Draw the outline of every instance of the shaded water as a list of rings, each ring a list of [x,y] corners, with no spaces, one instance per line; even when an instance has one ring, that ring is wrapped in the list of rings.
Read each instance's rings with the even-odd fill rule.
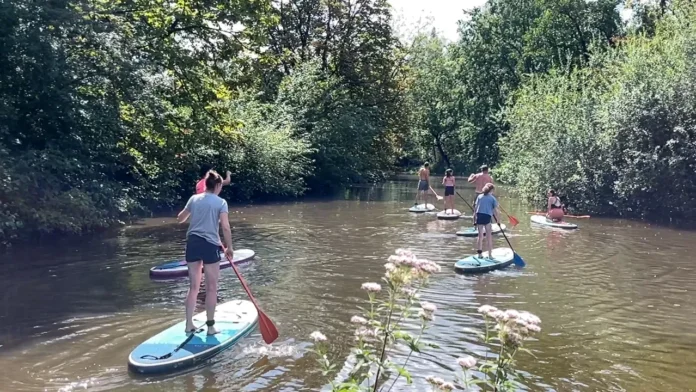
[[[254,248],[258,258],[241,268],[256,296],[281,331],[280,339],[271,347],[265,346],[257,332],[203,366],[182,374],[145,378],[127,373],[127,354],[139,343],[182,318],[187,281],[150,281],[147,270],[155,264],[182,256],[186,228],[171,219],[152,219],[113,235],[76,242],[17,249],[2,256],[0,320],[0,387],[1,391],[317,391],[324,383],[307,351],[311,331],[320,330],[331,339],[331,354],[340,368],[349,353],[353,328],[347,323],[364,297],[359,284],[380,279],[385,260],[396,248],[407,247],[443,266],[421,298],[439,305],[437,317],[426,338],[442,347],[417,358],[413,364],[418,376],[413,390],[426,390],[422,378],[432,373],[451,380],[456,358],[464,354],[482,355],[483,349],[474,336],[462,332],[463,327],[483,328],[475,309],[482,304],[532,311],[543,319],[539,340],[528,345],[539,359],[524,354],[519,357],[519,368],[525,372],[529,391],[696,391],[696,267],[693,255],[696,250],[696,234],[629,221],[599,219],[577,220],[581,230],[573,232],[530,226],[524,205],[503,196],[502,205],[522,222],[510,235],[514,247],[525,259],[529,267],[470,277],[453,274],[452,262],[474,250],[474,240],[454,236],[456,229],[468,223],[437,221],[434,215],[412,215],[405,211],[413,203],[413,184],[396,182],[377,187],[356,188],[337,199],[231,208],[235,248]],[[224,270],[220,293],[222,300],[245,297],[232,271]],[[464,189],[463,196],[471,198],[472,189]],[[503,237],[495,239],[497,246],[504,246]]]

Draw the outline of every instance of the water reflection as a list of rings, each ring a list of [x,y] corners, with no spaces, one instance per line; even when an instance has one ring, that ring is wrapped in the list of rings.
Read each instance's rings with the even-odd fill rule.
[[[442,346],[415,358],[416,390],[422,390],[424,375],[433,374],[450,379],[456,358],[462,354],[483,355],[485,348],[463,328],[483,328],[475,309],[482,304],[523,309],[539,315],[543,321],[540,339],[529,346],[539,358],[520,356],[520,368],[527,373],[529,390],[585,391],[679,391],[693,389],[696,380],[690,371],[696,363],[696,303],[692,291],[696,284],[696,271],[690,252],[696,250],[695,234],[628,221],[601,219],[577,220],[580,230],[570,231],[529,225],[525,205],[502,194],[503,207],[523,222],[509,234],[514,246],[529,264],[525,270],[510,269],[481,276],[455,275],[451,263],[475,250],[475,240],[453,234],[470,221],[438,221],[433,214],[406,214],[406,210],[413,202],[413,184],[394,182],[377,187],[357,187],[333,199],[308,199],[298,202],[235,207],[231,212],[236,247],[255,249],[258,258],[241,269],[264,309],[276,322],[282,337],[271,347],[264,345],[257,333],[198,369],[167,377],[136,377],[127,372],[126,357],[135,345],[181,318],[187,281],[152,282],[147,271],[153,264],[182,256],[185,228],[170,218],[152,219],[110,235],[19,249],[2,256],[6,267],[0,277],[3,292],[0,319],[0,384],[11,391],[75,390],[118,391],[295,391],[320,389],[324,382],[307,352],[310,332],[321,329],[331,340],[331,354],[341,368],[352,342],[352,328],[347,324],[363,297],[361,282],[379,280],[385,260],[396,248],[408,247],[444,267],[423,294],[423,299],[439,305],[438,317],[425,338]],[[220,295],[223,300],[245,296],[230,269],[223,272]],[[462,197],[471,198],[472,190],[463,190]]]

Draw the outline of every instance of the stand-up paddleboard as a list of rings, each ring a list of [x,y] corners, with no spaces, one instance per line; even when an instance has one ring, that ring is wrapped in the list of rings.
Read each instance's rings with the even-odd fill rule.
[[[258,313],[252,302],[244,300],[234,300],[216,306],[215,321],[215,326],[220,333],[211,336],[207,336],[206,313],[202,312],[194,316],[194,325],[199,327],[194,334],[186,334],[184,320],[148,339],[136,347],[130,354],[128,360],[129,367],[132,371],[143,374],[161,373],[170,372],[187,368],[206,360],[226,349],[231,347],[255,328],[258,322]]]
[[[558,222],[555,222],[546,218],[546,216],[540,215],[534,215],[530,217],[532,222],[538,224],[556,228],[571,229],[576,229],[579,227],[575,224],[571,223],[562,221]]]
[[[468,227],[456,232],[456,235],[460,236],[471,237],[478,237],[478,231],[477,227]],[[506,229],[506,224],[491,224],[491,231],[493,235],[502,233],[501,231]],[[484,228],[484,236],[487,234]]]
[[[492,258],[488,258],[488,252],[484,252],[480,259],[478,255],[470,256],[456,262],[454,265],[455,271],[462,273],[482,273],[505,268],[509,266],[513,263],[514,253],[511,248],[496,248],[492,250]]]
[[[186,261],[183,260],[170,262],[154,267],[150,268],[150,276],[153,278],[169,278],[184,277],[188,275],[188,269]],[[233,262],[236,264],[248,261],[255,257],[255,252],[250,249],[239,249],[234,251]],[[220,269],[223,269],[231,267],[229,260],[221,253]]]
[[[448,210],[444,210],[437,213],[437,217],[438,219],[447,220],[454,220],[458,219],[462,216],[461,212],[455,209],[454,210],[450,209],[446,209]]]
[[[410,212],[419,213],[430,212],[435,210],[436,209],[434,205],[432,204],[417,204],[419,205],[415,205],[410,208],[409,209]]]

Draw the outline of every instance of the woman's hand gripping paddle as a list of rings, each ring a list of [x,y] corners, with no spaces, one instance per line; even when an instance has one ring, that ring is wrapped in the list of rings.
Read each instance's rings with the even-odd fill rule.
[[[259,328],[264,341],[268,344],[270,344],[277,339],[279,335],[276,327],[270,319],[262,310],[257,303],[245,281],[231,258],[227,254],[227,257],[234,271],[241,283],[249,298],[254,305],[259,315]]]
[[[494,214],[494,219],[499,226],[504,237],[508,245],[513,252],[514,255],[513,260],[514,264],[519,267],[525,267],[526,265],[525,261],[516,253],[505,233],[502,227],[499,223],[497,218]],[[467,200],[465,199],[457,192],[457,194],[467,205],[472,211],[475,214],[473,207],[469,204]],[[512,219],[511,222],[512,224]]]

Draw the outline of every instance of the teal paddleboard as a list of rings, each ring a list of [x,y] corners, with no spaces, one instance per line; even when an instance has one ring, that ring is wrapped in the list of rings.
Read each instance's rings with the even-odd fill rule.
[[[478,237],[478,229],[475,227],[468,227],[456,232],[456,235],[460,236],[471,237]],[[500,234],[502,230],[506,229],[506,224],[492,224],[491,227],[492,234]],[[487,234],[484,228],[484,236]]]
[[[454,264],[455,271],[463,273],[482,273],[505,268],[509,266],[513,263],[514,253],[511,248],[496,248],[492,250],[492,257],[488,258],[488,252],[483,253],[483,257],[479,257],[476,255],[467,257],[458,261]]]
[[[202,312],[194,316],[194,325],[200,327],[192,337],[185,332],[185,321],[180,322],[151,337],[136,347],[130,354],[128,358],[129,367],[132,371],[143,374],[166,373],[188,368],[208,359],[231,347],[255,328],[258,322],[258,313],[251,301],[241,300],[235,300],[226,302],[217,306],[215,316],[215,326],[220,333],[211,336],[207,336],[206,313]]]

